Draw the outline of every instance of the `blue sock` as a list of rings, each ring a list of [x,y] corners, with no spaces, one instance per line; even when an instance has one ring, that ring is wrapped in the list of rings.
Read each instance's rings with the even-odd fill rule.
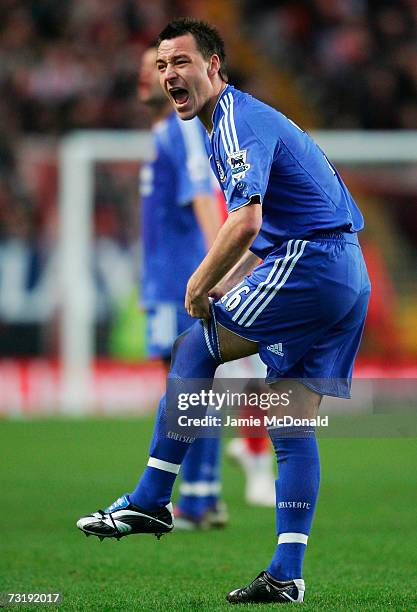
[[[214,507],[218,499],[220,488],[219,468],[220,448],[220,438],[198,438],[193,444],[185,457],[181,467],[181,472],[182,481],[180,487],[180,498],[178,502],[178,507],[183,513],[198,518],[202,515],[209,509]]]
[[[319,490],[320,476],[320,466],[317,442],[313,431],[306,430],[300,438],[300,428],[296,428],[296,437],[287,429],[287,436],[280,431],[280,437],[273,437],[278,432],[273,429],[270,433],[278,461],[278,478],[276,482],[276,523],[278,539],[278,543],[275,553],[268,570],[273,577],[279,580],[288,580],[302,577],[302,565]]]
[[[174,483],[182,462],[193,441],[192,438],[179,439],[177,435],[170,437],[167,427],[167,397],[165,394],[160,402],[155,425],[148,464],[136,488],[129,496],[133,504],[148,510],[155,510],[169,503]],[[220,357],[217,340],[217,331],[213,318],[208,322],[199,321],[178,337],[174,344],[170,371],[167,377],[180,384],[188,379],[204,379],[203,384],[210,388],[216,369],[220,362]]]

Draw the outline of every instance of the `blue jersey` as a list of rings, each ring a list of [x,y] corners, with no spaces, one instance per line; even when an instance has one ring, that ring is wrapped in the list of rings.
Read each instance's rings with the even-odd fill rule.
[[[253,196],[258,195],[262,203],[263,211],[262,226],[250,249],[262,259],[281,245],[283,241],[293,238],[310,238],[315,232],[336,230],[351,233],[355,233],[363,228],[363,217],[337,171],[314,141],[293,122],[276,110],[249,95],[228,85],[221,94],[213,114],[213,131],[207,146],[211,165],[225,196],[229,213],[247,204]]]
[[[198,119],[182,122],[174,112],[165,119],[157,123],[152,130],[155,142],[155,156],[152,162],[142,166],[140,178],[140,188],[142,200],[142,229],[143,245],[142,290],[141,296],[144,306],[151,306],[159,302],[177,303],[183,305],[187,281],[204,257],[206,251],[203,237],[191,206],[193,198],[198,194],[212,192],[211,175],[204,144],[205,131]]]

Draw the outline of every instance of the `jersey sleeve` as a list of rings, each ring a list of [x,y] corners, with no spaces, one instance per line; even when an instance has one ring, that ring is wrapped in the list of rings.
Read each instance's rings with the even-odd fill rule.
[[[257,195],[262,203],[268,184],[270,172],[274,154],[273,148],[274,144],[259,138],[256,134],[256,125],[251,125],[257,119],[256,112],[252,116],[250,106],[242,110],[235,108],[232,99],[219,123],[219,148],[222,161],[223,173],[221,177],[223,189],[229,213],[249,203],[252,197]],[[248,113],[248,117],[243,117],[242,112]]]
[[[213,193],[212,176],[212,172],[208,161],[205,146],[203,129],[198,119],[187,121],[178,120],[179,129],[177,141],[173,145],[173,155],[172,159],[176,169],[177,183],[177,196],[176,201],[177,205],[182,206],[190,204],[196,195],[204,193]]]

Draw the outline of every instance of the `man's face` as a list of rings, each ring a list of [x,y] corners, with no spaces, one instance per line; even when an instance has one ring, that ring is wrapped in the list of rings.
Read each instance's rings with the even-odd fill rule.
[[[190,33],[170,40],[163,40],[158,49],[156,62],[159,74],[159,80],[162,87],[180,118],[184,120],[189,120],[196,116],[207,103],[212,95],[212,87],[208,72],[210,63],[197,48],[194,38]]]
[[[157,48],[150,48],[143,53],[138,75],[138,97],[141,102],[148,105],[159,104],[165,101],[165,95],[160,85],[158,72],[156,66]]]

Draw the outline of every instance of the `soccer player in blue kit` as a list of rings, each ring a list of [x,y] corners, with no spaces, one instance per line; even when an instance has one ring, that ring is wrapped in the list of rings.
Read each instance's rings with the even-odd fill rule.
[[[185,123],[179,119],[161,88],[156,67],[157,46],[153,43],[142,55],[138,77],[138,98],[148,109],[151,120],[155,151],[153,160],[143,165],[140,173],[142,245],[141,301],[147,312],[147,348],[149,357],[162,359],[168,372],[173,342],[177,336],[193,324],[193,320],[184,308],[184,298],[188,279],[200,263],[214,240],[221,225],[220,213],[212,181],[212,176],[205,149],[205,131],[198,118]],[[228,519],[224,504],[219,500],[220,484],[219,475],[220,439],[212,437],[198,439],[181,467],[180,497],[176,509],[176,527],[187,529],[224,526]]]
[[[229,214],[208,254],[188,281],[185,302],[188,313],[198,321],[175,341],[168,380],[212,379],[218,364],[258,352],[267,367],[267,380],[276,394],[292,389],[290,408],[297,417],[316,418],[323,394],[349,398],[354,360],[362,335],[371,287],[356,233],[364,227],[362,215],[333,165],[309,136],[281,113],[226,83],[224,43],[213,26],[198,21],[183,19],[172,22],[160,33],[157,62],[161,83],[178,116],[186,122],[197,115],[210,135],[209,158],[226,197]],[[272,427],[268,430],[277,456],[276,509],[277,548],[269,565],[248,586],[231,591],[226,598],[232,603],[303,602],[305,587],[302,575],[302,566],[319,489],[320,467],[314,427]],[[164,395],[160,403],[148,464],[135,490],[104,511],[82,517],[76,525],[87,534],[116,538],[134,533],[167,533],[174,527],[170,501],[174,481],[192,440],[166,431],[169,402]]]

